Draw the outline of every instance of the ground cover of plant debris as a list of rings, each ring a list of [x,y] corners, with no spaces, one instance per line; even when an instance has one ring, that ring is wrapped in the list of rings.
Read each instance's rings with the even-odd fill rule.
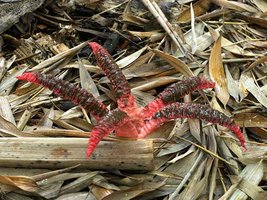
[[[130,0],[105,0],[43,1],[24,0],[20,1],[0,1],[0,133],[0,199],[14,200],[47,199],[87,199],[143,199],[263,199],[266,195],[267,166],[266,147],[267,133],[267,54],[267,4],[265,0],[239,1],[215,0],[178,1]],[[234,118],[236,123],[240,126],[246,140],[247,150],[243,149],[235,136],[224,127],[205,123],[195,119],[180,119],[163,125],[146,138],[137,140],[121,138],[111,134],[98,145],[95,151],[97,156],[90,159],[86,157],[87,140],[96,120],[83,109],[59,97],[43,87],[17,80],[16,77],[27,71],[37,71],[50,74],[71,82],[89,91],[111,109],[116,108],[116,99],[108,80],[97,65],[91,51],[87,45],[88,40],[97,42],[107,48],[124,73],[140,106],[146,105],[161,91],[170,84],[192,75],[203,76],[217,83],[215,89],[194,92],[180,101],[195,102],[208,105]]]

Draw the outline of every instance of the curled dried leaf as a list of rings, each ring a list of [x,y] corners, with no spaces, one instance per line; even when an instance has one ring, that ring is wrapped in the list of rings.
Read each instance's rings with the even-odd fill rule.
[[[209,73],[211,78],[216,84],[215,89],[216,95],[221,102],[222,102],[225,107],[230,97],[228,90],[224,69],[222,61],[221,52],[221,38],[219,38],[215,43],[211,51],[211,53],[209,61]]]
[[[32,178],[24,176],[6,176],[0,175],[0,183],[5,185],[12,186],[15,188],[23,190],[29,192],[34,192],[38,189],[38,185],[36,183]]]

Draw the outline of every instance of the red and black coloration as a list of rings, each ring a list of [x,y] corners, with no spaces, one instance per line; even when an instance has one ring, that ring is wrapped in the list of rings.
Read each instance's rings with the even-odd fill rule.
[[[93,115],[98,121],[98,123],[91,132],[87,153],[88,158],[104,136],[114,131],[118,136],[136,138],[142,138],[148,135],[163,123],[172,120],[179,118],[197,118],[212,123],[221,125],[230,129],[238,138],[242,146],[246,149],[244,138],[239,127],[235,124],[233,120],[222,113],[207,106],[193,103],[182,103],[176,102],[181,98],[190,93],[199,89],[214,88],[215,83],[209,81],[204,78],[192,77],[173,84],[160,93],[156,99],[143,108],[139,108],[134,97],[131,92],[128,82],[116,63],[106,49],[94,42],[88,42],[89,46],[93,49],[98,65],[109,79],[116,94],[118,106],[115,110],[108,111],[105,105],[94,98],[92,94],[70,83],[54,77],[50,75],[46,75],[33,72],[25,73],[18,77],[19,80],[25,80],[48,88],[63,98],[72,100],[76,104],[80,105]]]
[[[99,120],[105,116],[106,116],[109,111],[108,110],[104,104],[96,99],[94,97],[91,93],[87,92],[86,90],[76,86],[73,84],[58,78],[51,75],[42,74],[37,72],[27,72],[22,75],[17,77],[17,78],[21,80],[25,80],[36,84],[41,85],[51,90],[56,94],[65,99],[68,99],[72,101],[72,102],[81,106],[88,112],[89,112],[98,120]]]

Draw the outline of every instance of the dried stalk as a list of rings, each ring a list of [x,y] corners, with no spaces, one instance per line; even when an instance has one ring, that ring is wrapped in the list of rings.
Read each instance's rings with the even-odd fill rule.
[[[148,0],[142,0],[143,3],[153,15],[157,20],[162,27],[164,29],[174,42],[182,53],[184,54],[182,55],[188,55],[186,54],[186,50],[182,45],[182,40],[181,40],[176,32],[172,26],[168,21],[164,14],[159,7],[156,2]]]
[[[86,157],[86,152],[88,139],[84,138],[26,138],[1,138],[0,143],[0,166],[5,167],[41,168],[48,168],[52,169],[57,168],[61,168],[73,166],[79,164],[81,168],[96,169],[112,169],[112,168],[128,170],[153,170],[154,166],[153,161],[153,140],[124,141],[118,142],[102,141],[95,150],[91,158]]]

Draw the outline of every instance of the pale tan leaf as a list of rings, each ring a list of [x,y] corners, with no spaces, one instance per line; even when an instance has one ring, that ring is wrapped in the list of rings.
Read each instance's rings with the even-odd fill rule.
[[[267,1],[265,0],[253,0],[251,1],[255,3],[254,4],[258,7],[257,8],[263,12],[267,12]]]
[[[53,121],[55,114],[54,109],[52,106],[51,109],[49,109],[41,119],[38,124],[39,127],[37,127],[41,129],[52,128],[53,124],[53,123],[52,119]]]
[[[90,188],[91,190],[91,191],[97,199],[102,199],[107,196],[113,193],[114,191],[112,190],[97,186],[98,185],[94,185]]]
[[[100,95],[96,86],[91,76],[86,69],[80,59],[79,57],[78,60],[79,68],[79,72],[81,83],[82,88],[83,88],[89,92],[92,93],[92,94],[95,98],[99,96]]]
[[[263,176],[263,164],[261,160],[260,162],[252,164],[247,165],[242,171],[239,176],[240,177],[241,177],[246,181],[252,185],[258,185],[261,180]],[[236,190],[231,196],[229,199],[230,200],[234,200],[238,199],[243,200],[247,199],[247,194],[245,193],[251,194],[249,193],[254,193],[253,191],[253,187],[247,187],[246,183],[245,185],[241,186],[241,188]]]
[[[87,42],[84,42],[72,48],[58,54],[46,60],[45,60],[37,65],[30,70],[33,71],[42,69],[59,61],[66,57],[71,57],[81,49],[85,47],[86,45],[87,47]]]
[[[141,65],[136,65],[129,67],[128,68],[123,70],[123,74],[125,75],[127,79],[130,79],[136,77],[146,77],[150,76],[157,75],[163,76],[163,73],[167,73],[168,72],[172,73],[173,72],[173,68],[170,66],[158,66],[157,63],[151,62],[152,63]]]
[[[0,115],[0,132],[6,134],[8,135],[6,136],[10,136],[21,137],[29,135],[27,134],[26,134],[17,129],[17,127],[13,124],[10,122],[6,120]]]
[[[49,184],[48,178],[49,180],[49,178],[53,179],[53,177],[56,183],[55,177],[58,176],[63,176],[60,174],[66,174],[67,178],[68,176],[70,180],[71,179],[70,174],[66,173],[67,172],[72,170],[80,166],[80,164],[79,164],[69,167],[57,170],[49,171],[44,171],[39,172],[40,170],[38,171],[38,175],[35,174],[31,177],[36,181],[41,181],[37,183],[40,185],[45,184]],[[57,179],[60,180],[69,180],[67,179]],[[32,170],[33,169],[29,170],[32,171]],[[84,175],[86,174],[85,172]],[[52,180],[51,182],[53,182]]]
[[[206,50],[208,48],[214,43],[214,39],[212,35],[211,31],[207,32],[203,34],[200,34],[196,39],[196,44],[197,50],[202,51]],[[192,45],[192,40],[193,40],[192,36],[191,31],[190,31],[185,34],[185,39],[186,43],[190,45],[191,47]],[[219,32],[216,30],[212,31],[219,35]],[[209,30],[212,30],[210,27]]]
[[[195,152],[195,147],[193,146],[191,146],[187,152],[183,154],[179,155],[178,155],[167,163],[172,163],[172,164],[179,161],[181,159],[185,157],[194,152]]]
[[[260,88],[254,83],[254,79],[252,77],[250,72],[247,72],[242,74],[240,80],[242,85],[256,98],[259,102],[260,103],[266,108],[267,108],[267,98],[262,92]]]
[[[5,200],[34,200],[34,199],[29,197],[25,195],[19,194],[15,192],[10,192],[2,196],[6,197],[5,198]]]
[[[267,28],[267,19],[264,18],[264,14],[261,15],[263,16],[256,16],[258,17],[244,15],[240,13],[238,13],[237,15],[236,13],[236,18],[238,18],[246,21],[253,24],[256,24],[264,28]]]
[[[170,165],[165,168],[167,169],[164,169],[165,172],[172,173],[182,177],[184,177],[187,173],[189,169],[188,170],[188,166],[192,166],[196,160],[198,156],[199,152],[194,149],[196,148],[191,148],[186,152],[181,154],[179,158],[180,159],[176,159],[177,162],[173,163]]]
[[[38,189],[38,185],[36,183],[32,178],[24,176],[4,176],[0,175],[0,183],[5,185],[12,186],[16,188],[18,188],[22,190],[30,192],[34,192]]]
[[[253,41],[249,42],[249,43],[257,47],[260,47],[267,48],[267,41]]]
[[[219,38],[215,43],[211,51],[209,62],[209,74],[211,78],[216,84],[215,89],[216,95],[221,102],[222,102],[225,107],[230,97],[227,86],[226,78],[223,65],[222,63],[221,50],[221,38]]]
[[[232,76],[230,72],[229,71],[228,67],[226,64],[225,69],[226,74],[227,86],[228,90],[230,95],[238,102],[239,100],[239,96],[240,90],[238,81],[235,81]]]
[[[256,127],[252,127],[247,129],[249,130],[249,131],[258,137],[259,137],[264,140],[266,144],[267,138],[267,128]]]
[[[245,11],[255,13],[257,12],[257,10],[251,6],[247,5],[247,4],[235,1],[221,0],[211,0],[213,4],[214,2],[216,5],[231,9],[239,11]]]
[[[231,152],[229,148],[226,144],[223,139],[218,137],[217,139],[216,137],[217,144],[220,151],[220,155],[224,158],[226,158],[229,163],[232,163],[229,165],[228,166],[230,170],[233,174],[239,174],[240,172],[240,165],[234,157],[233,153]],[[240,148],[235,151],[236,156],[237,154],[239,158],[240,156],[241,158],[242,152]]]
[[[204,165],[205,166],[207,159],[202,160],[203,156],[203,152],[200,151],[197,158],[194,162],[192,166],[190,166],[188,171],[187,173],[181,182],[176,189],[175,192],[170,195],[169,200],[181,200],[187,198],[192,199],[196,199],[202,192],[205,186],[204,182],[200,180],[201,179],[199,178],[203,176],[203,172],[205,169]],[[186,188],[179,194],[182,189],[186,183],[190,178],[190,181]],[[192,190],[194,187],[194,192],[192,192]],[[195,172],[195,173],[192,172],[196,171]]]
[[[111,190],[119,191],[120,189],[119,187],[111,183],[109,183],[107,179],[103,176],[99,174],[97,174],[97,175],[93,177],[93,184],[97,185],[103,188]]]
[[[210,5],[211,1],[212,0],[198,0],[197,2],[193,4],[193,8],[195,15],[195,16],[199,16],[206,13]],[[184,23],[188,22],[192,19],[191,18],[190,8],[185,9],[183,12],[182,11],[179,15],[177,19],[177,22]]]
[[[38,185],[43,186],[62,181],[68,181],[72,179],[76,179],[75,180],[79,178],[87,175],[89,173],[83,172],[72,172],[60,173],[61,170],[62,172],[66,171],[66,169],[69,171],[68,169],[72,168],[73,167],[70,167],[66,168],[58,170],[55,170],[50,172],[44,173],[44,174],[40,176],[41,175],[34,176],[35,180],[38,178],[38,180],[41,180],[38,183]],[[43,177],[43,179],[40,178]]]
[[[62,114],[62,115],[58,118],[62,120],[66,119],[70,119],[78,117],[81,117],[83,114],[80,107],[76,106],[74,107],[73,107]]]
[[[141,49],[137,51],[132,54],[131,54],[124,58],[118,61],[117,60],[117,64],[118,64],[120,68],[123,68],[127,66],[133,62],[140,57],[143,52],[147,49],[147,46],[146,46]]]
[[[179,59],[174,57],[175,56],[170,55],[159,50],[153,49],[152,51],[158,56],[169,63],[172,66],[178,71],[179,71],[185,76],[190,77],[188,76],[193,76],[193,72],[191,70],[183,61]]]
[[[71,193],[62,195],[55,199],[56,200],[96,200],[95,196],[91,193],[85,192],[74,192],[76,193]]]
[[[249,127],[258,127],[267,128],[267,117],[259,113],[253,113],[248,112],[244,113],[240,113],[236,114],[234,118],[236,123],[240,126]]]
[[[19,130],[23,130],[29,120],[32,116],[32,111],[27,109],[23,112],[23,113],[19,120],[18,125],[17,123],[17,127]]]
[[[240,55],[243,56],[255,57],[256,55],[256,54],[242,49],[242,48],[237,45],[233,43],[229,40],[224,37],[222,37],[221,42],[221,44],[222,48],[223,48],[228,51],[234,54]],[[259,54],[258,56],[260,56]]]
[[[246,165],[250,164],[254,164],[261,161],[263,158],[263,167],[265,168],[267,167],[266,164],[267,164],[266,161],[267,148],[267,144],[262,144],[264,145],[253,145],[253,151],[247,151],[243,153],[242,157],[240,157],[240,161],[244,164]],[[264,169],[264,173],[266,174],[266,169]]]
[[[0,115],[10,122],[14,124],[15,126],[16,124],[15,119],[12,112],[10,104],[7,98],[7,96],[0,96]]]
[[[69,183],[70,184],[65,185],[61,188],[60,195],[67,193],[80,191],[81,190],[88,187],[92,181],[94,176],[98,174],[98,172],[96,171],[92,172],[89,172],[89,173],[85,175],[80,177],[74,181]]]
[[[134,24],[138,26],[143,26],[148,23],[149,23],[149,19],[148,21],[147,19],[136,16],[133,15],[128,13],[124,13],[122,16],[122,20],[125,22],[128,22]]]
[[[246,72],[252,69],[261,64],[265,62],[267,62],[267,56],[263,56],[265,57],[262,57],[258,59],[249,65],[247,69],[245,70]]]
[[[6,60],[4,57],[0,57],[0,79],[2,79],[5,73],[11,66],[14,62],[16,58],[16,57],[14,54],[10,59]]]
[[[47,199],[49,199],[57,197],[59,193],[64,182],[63,181],[59,181],[51,184],[48,184],[42,187],[40,187],[40,188],[37,192],[40,196],[45,197]]]
[[[162,37],[166,34],[162,33],[161,33],[157,31],[142,32],[140,31],[127,31],[130,35],[135,36],[141,38],[145,38],[158,37]]]
[[[28,67],[26,66],[23,67],[19,69],[11,69],[12,72],[10,72],[9,76],[8,76],[5,78],[1,80],[0,89],[0,95],[5,95],[9,94],[13,87],[17,81],[16,76],[18,76],[22,74],[24,72],[25,72]]]
[[[180,79],[176,77],[167,76],[165,77],[151,78],[144,81],[138,81],[138,83],[137,84],[133,84],[132,87],[133,90],[146,91],[153,89],[160,86],[166,85],[171,83],[176,82]]]
[[[153,191],[165,185],[165,181],[161,181],[163,182],[147,182],[139,185],[135,187],[133,187],[129,189],[113,192],[113,193],[103,198],[103,200],[111,200],[118,199],[125,200],[129,200],[140,195],[148,192]]]
[[[149,51],[148,52],[143,55],[142,55],[138,58],[125,69],[124,70],[130,69],[133,68],[137,68],[139,67],[140,69],[140,66],[149,62],[149,61],[153,56],[154,55],[153,52]]]

